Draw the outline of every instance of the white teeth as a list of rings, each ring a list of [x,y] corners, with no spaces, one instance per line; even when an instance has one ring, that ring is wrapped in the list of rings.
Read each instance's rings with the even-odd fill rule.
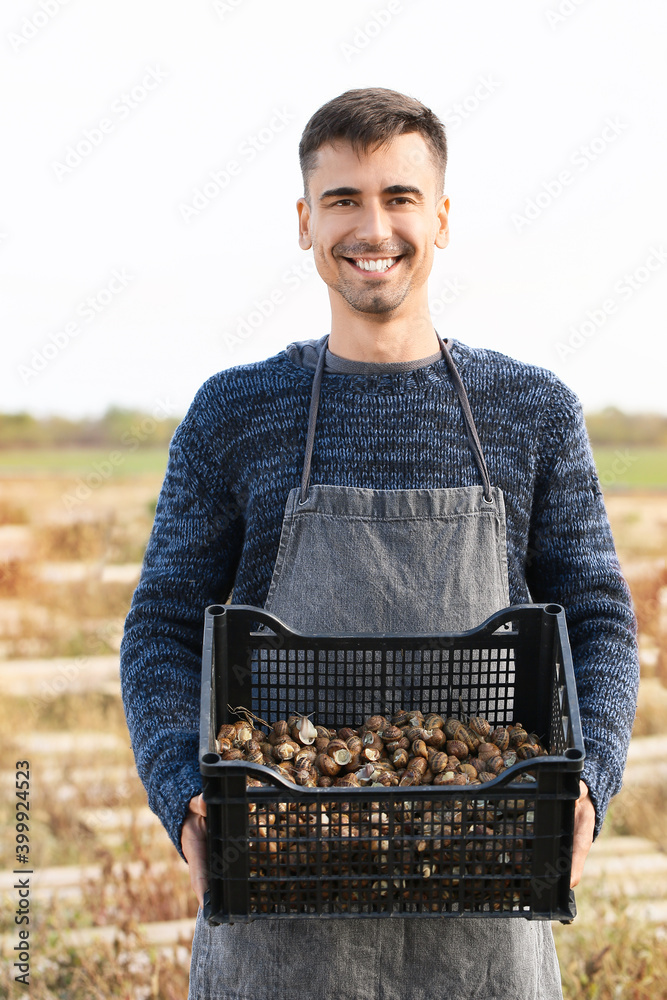
[[[362,269],[369,271],[385,271],[391,267],[398,258],[388,258],[379,260],[355,259],[355,264]]]

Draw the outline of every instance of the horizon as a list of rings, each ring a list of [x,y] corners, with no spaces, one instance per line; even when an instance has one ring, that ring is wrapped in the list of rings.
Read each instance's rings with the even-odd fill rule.
[[[151,415],[151,411],[130,407],[119,406],[111,401],[104,411],[96,413],[84,413],[74,416],[56,412],[50,413],[36,413],[26,410],[18,410],[14,411],[0,410],[0,421],[4,418],[13,418],[26,416],[39,422],[47,422],[53,420],[61,420],[73,423],[103,421],[112,414],[131,415],[141,417]],[[620,417],[635,418],[656,418],[667,421],[667,411],[663,412],[648,410],[629,410],[623,409],[612,403],[595,410],[584,410],[584,416],[589,417],[593,416],[598,417],[617,412]],[[164,420],[176,420],[180,421],[185,418],[187,411],[164,415]]]

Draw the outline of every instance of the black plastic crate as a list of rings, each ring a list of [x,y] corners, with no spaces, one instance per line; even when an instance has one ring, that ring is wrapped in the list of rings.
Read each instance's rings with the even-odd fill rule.
[[[274,616],[254,606],[213,606],[206,608],[201,692],[200,767],[207,810],[209,885],[203,913],[211,923],[283,918],[427,916],[509,916],[569,921],[577,914],[570,881],[575,802],[585,755],[564,611],[559,605],[518,605],[499,611],[478,628],[459,634],[397,636],[393,635],[308,636],[293,631]],[[296,711],[327,727],[358,726],[371,714],[389,715],[401,708],[450,716],[483,715],[496,727],[516,722],[540,736],[551,755],[518,762],[485,785],[305,788],[290,783],[264,765],[221,760],[214,740],[222,722],[236,721],[227,708],[243,706],[270,723]],[[270,783],[270,787],[246,787],[246,776]]]

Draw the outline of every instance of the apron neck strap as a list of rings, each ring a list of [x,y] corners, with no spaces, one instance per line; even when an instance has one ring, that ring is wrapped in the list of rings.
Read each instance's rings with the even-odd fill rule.
[[[483,482],[484,492],[484,500],[488,503],[493,503],[491,492],[490,478],[475,425],[466,391],[447,345],[435,331],[443,355],[449,368],[462,411],[469,443]],[[310,472],[321,384],[325,363],[329,337],[327,336],[318,358],[312,386],[304,461],[301,482],[299,505],[303,505],[306,501],[310,476]]]
[[[320,389],[329,338],[328,334],[318,358],[313,381],[310,404],[307,437],[301,483],[300,506],[306,502],[315,432],[320,393]]]
[[[449,367],[453,382],[460,404],[466,428],[469,444],[482,479],[484,491],[483,493],[484,499],[487,503],[493,503],[491,492],[490,478],[468,398],[465,388],[447,345],[441,338],[439,334],[435,331],[443,354]]]

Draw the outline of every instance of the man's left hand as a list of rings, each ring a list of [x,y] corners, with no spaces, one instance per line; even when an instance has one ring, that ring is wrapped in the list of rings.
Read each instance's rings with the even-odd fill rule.
[[[585,861],[592,844],[596,817],[594,805],[590,797],[588,787],[584,782],[580,780],[580,795],[575,804],[574,832],[571,879],[570,887],[574,888],[580,881],[583,871]]]

